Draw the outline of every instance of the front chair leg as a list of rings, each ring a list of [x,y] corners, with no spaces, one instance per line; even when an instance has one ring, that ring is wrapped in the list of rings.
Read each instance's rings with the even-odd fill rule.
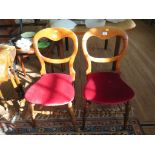
[[[129,103],[128,101],[125,105],[125,109],[124,120],[124,129],[125,131],[127,127],[127,123],[129,118],[130,107],[131,108]]]
[[[84,107],[83,119],[82,124],[82,128],[80,129],[84,130],[85,126],[86,119],[86,115],[90,104],[92,103],[88,101],[87,101]]]
[[[69,114],[70,114],[72,121],[72,123],[74,127],[76,132],[79,132],[79,130],[77,126],[77,122],[75,116],[72,104],[72,102],[69,102],[68,105]]]
[[[10,70],[13,76],[15,83],[16,81],[17,88],[16,86],[16,91],[18,95],[18,97],[21,101],[24,97],[24,92],[22,84],[21,84],[19,79],[14,69],[11,68]]]
[[[36,114],[34,112],[34,104],[29,103],[29,107],[31,115],[32,124],[32,128],[33,126],[35,129],[36,125],[35,118]]]

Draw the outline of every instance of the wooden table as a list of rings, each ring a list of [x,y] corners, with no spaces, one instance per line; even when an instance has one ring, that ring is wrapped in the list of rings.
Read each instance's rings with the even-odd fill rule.
[[[34,53],[34,50],[32,46],[28,51],[25,51],[20,48],[16,47],[17,55],[16,53],[19,62],[21,65],[21,66],[24,76],[26,76],[26,72],[24,62],[24,57],[29,57],[30,55],[34,55],[35,51]]]
[[[117,23],[113,23],[106,21],[105,27],[106,26],[113,26],[117,27],[126,31],[130,30],[136,27],[136,25],[134,21],[130,19],[126,20],[122,22]],[[78,35],[84,35],[85,32],[89,30],[89,28],[88,28],[84,25],[78,25],[72,30]]]
[[[134,29],[136,26],[135,22],[131,19],[127,19],[129,20],[126,20],[122,22],[117,23],[113,23],[106,21],[105,27],[106,26],[112,26],[117,27],[125,31],[128,31]],[[78,25],[72,30],[74,31],[76,35],[85,35],[83,34],[89,30],[89,28],[88,28],[84,25]],[[116,41],[115,45],[114,56],[116,56],[118,54],[121,42],[120,37],[116,37]],[[108,44],[108,40],[105,40],[105,49],[107,49]],[[114,62],[112,66],[112,69],[114,72],[115,68],[116,63]],[[67,46],[66,50],[68,49],[67,45],[68,43],[66,39],[66,48]]]

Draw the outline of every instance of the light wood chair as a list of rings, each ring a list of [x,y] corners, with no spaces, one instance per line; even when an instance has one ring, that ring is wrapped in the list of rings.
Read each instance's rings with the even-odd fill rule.
[[[125,54],[127,50],[128,44],[128,37],[126,33],[122,30],[114,27],[105,27],[103,28],[93,28],[86,32],[83,37],[82,42],[82,47],[84,56],[87,63],[86,76],[86,83],[84,84],[83,95],[86,101],[84,108],[83,124],[82,129],[85,127],[86,115],[87,110],[90,104],[93,103],[101,105],[114,106],[123,104],[125,105],[124,124],[124,129],[126,129],[129,115],[130,106],[129,102],[134,96],[134,91],[121,79],[120,74],[120,63]],[[90,37],[95,37],[102,40],[106,40],[115,37],[120,37],[122,41],[122,47],[118,53],[118,54],[112,57],[106,58],[98,58],[90,55],[87,49],[87,42]],[[101,63],[107,63],[114,62],[116,63],[116,67],[115,71],[103,72],[98,72],[92,73],[92,62]]]
[[[74,88],[73,84],[75,79],[75,71],[73,67],[74,61],[77,54],[78,48],[78,41],[76,35],[70,30],[63,28],[46,28],[36,33],[33,39],[33,46],[35,50],[35,53],[37,56],[41,65],[41,78],[36,82],[27,90],[25,94],[25,98],[28,102],[29,104],[32,117],[33,126],[35,127],[35,117],[38,112],[36,112],[34,108],[35,105],[46,106],[60,106],[67,105],[68,107],[69,112],[72,119],[73,126],[74,126],[76,131],[78,131],[75,115],[73,109],[72,102],[74,99]],[[66,37],[70,37],[73,41],[73,45],[74,45],[72,53],[69,57],[60,59],[61,58],[55,59],[50,58],[42,55],[38,47],[38,41],[42,38],[46,38],[51,40],[52,41],[58,41]],[[70,75],[62,73],[46,73],[46,69],[45,62],[47,63],[54,64],[60,64],[69,63],[69,71]],[[50,114],[48,113],[44,112],[46,113],[44,114]]]
[[[0,87],[3,83],[8,81],[11,80],[11,82],[18,96],[17,100],[22,100],[24,97],[24,91],[21,83],[20,82],[20,81],[14,69],[13,64],[16,54],[16,50],[14,46],[2,45],[0,45]],[[1,100],[4,104],[5,109],[7,110],[8,108],[6,101],[5,103],[5,98],[2,93],[1,88],[0,89],[0,98]]]

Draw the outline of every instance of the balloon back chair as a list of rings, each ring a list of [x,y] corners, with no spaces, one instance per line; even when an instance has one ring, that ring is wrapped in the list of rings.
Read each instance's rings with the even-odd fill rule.
[[[73,67],[73,65],[78,49],[78,41],[76,35],[70,30],[63,28],[46,28],[41,30],[36,33],[33,39],[33,44],[35,51],[35,53],[37,56],[41,65],[41,77],[39,80],[29,87],[25,94],[25,98],[28,102],[31,113],[33,125],[35,128],[35,118],[36,114],[34,108],[35,105],[48,106],[58,106],[67,105],[68,107],[69,112],[72,119],[73,126],[74,126],[76,131],[78,130],[74,113],[72,105],[72,102],[74,98],[74,86],[73,86],[75,78],[75,71]],[[73,49],[72,53],[69,57],[63,58],[54,59],[43,56],[39,50],[38,45],[38,43],[39,39],[44,38],[50,39],[52,41],[58,41],[64,38],[68,37],[72,39],[73,43]],[[69,74],[59,73],[46,73],[46,69],[45,62],[47,63],[56,64],[60,64],[67,63],[69,64],[69,68],[70,76]]]
[[[89,107],[90,103],[94,102],[93,103],[101,105],[105,105],[114,106],[118,105],[123,104],[125,105],[124,122],[124,129],[126,129],[129,115],[130,107],[129,101],[134,97],[134,91],[121,79],[120,74],[120,62],[122,59],[127,50],[128,44],[128,37],[126,33],[120,29],[113,27],[105,27],[103,28],[93,28],[89,30],[84,34],[82,42],[83,53],[85,57],[87,63],[86,76],[86,83],[84,84],[83,95],[84,99],[87,101],[84,107],[84,112],[82,129],[84,129],[85,125],[86,117],[86,113]],[[117,55],[112,57],[106,58],[99,58],[92,56],[88,53],[87,46],[87,42],[90,37],[97,37],[98,39],[105,40],[115,37],[120,37],[122,41],[122,46],[120,50]],[[92,73],[92,62],[101,63],[107,63],[114,62],[116,63],[116,67],[115,71],[103,72],[96,72]]]

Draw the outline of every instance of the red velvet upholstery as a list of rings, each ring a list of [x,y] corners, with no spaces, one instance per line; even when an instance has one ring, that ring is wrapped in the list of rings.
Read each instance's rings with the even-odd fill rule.
[[[105,104],[112,105],[122,103],[126,103],[124,102],[128,101],[133,98],[134,94],[133,90],[120,78],[119,74],[111,72],[98,72],[96,73],[92,73],[87,76],[87,81],[84,87],[84,91],[83,95],[85,99],[89,101],[93,101],[98,104]]]
[[[71,76],[66,74],[56,73],[49,73],[51,74],[46,74],[44,75],[34,84],[27,90],[25,95],[25,99],[31,103],[45,105],[43,106],[62,105],[66,104],[74,99],[74,88],[72,84],[73,81]]]

